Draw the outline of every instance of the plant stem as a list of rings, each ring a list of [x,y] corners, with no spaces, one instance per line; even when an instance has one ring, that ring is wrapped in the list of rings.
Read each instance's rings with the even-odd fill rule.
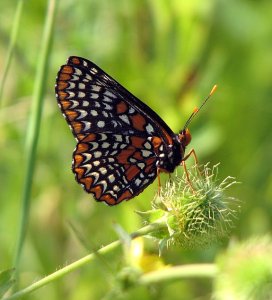
[[[150,272],[141,276],[138,282],[141,284],[146,285],[157,283],[163,281],[163,282],[173,280],[184,278],[199,277],[204,278],[202,277],[212,278],[216,275],[218,271],[216,265],[214,264],[190,264],[192,265],[174,266],[176,267],[167,268],[156,271]]]
[[[23,289],[4,299],[7,300],[16,299],[20,297],[24,296],[36,290],[41,287],[54,281],[61,278],[67,274],[70,273],[92,261],[99,255],[106,254],[114,249],[121,244],[119,240],[111,243],[95,252],[88,255],[74,262],[51,274],[38,281]],[[146,235],[152,231],[157,230],[166,226],[165,224],[161,223],[154,223],[143,227],[130,235],[132,239],[138,237]]]
[[[4,104],[2,103],[1,103],[5,81],[7,77],[8,71],[11,63],[12,57],[14,50],[18,34],[20,21],[24,2],[24,0],[19,0],[17,4],[17,6],[13,24],[10,41],[7,52],[7,56],[5,62],[4,69],[3,67],[2,79],[0,83],[0,106]]]
[[[30,203],[31,191],[35,162],[37,145],[40,129],[41,118],[44,95],[44,89],[46,81],[47,70],[52,39],[53,27],[56,8],[56,0],[49,0],[44,29],[41,46],[41,51],[38,63],[33,94],[33,100],[32,104],[31,117],[27,134],[26,147],[26,164],[25,179],[22,198],[22,206],[19,231],[14,260],[14,266],[18,273],[18,267],[26,234],[30,208]]]

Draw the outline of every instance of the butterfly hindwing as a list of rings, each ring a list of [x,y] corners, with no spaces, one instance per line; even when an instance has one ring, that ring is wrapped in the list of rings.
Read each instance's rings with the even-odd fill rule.
[[[92,193],[97,200],[105,202],[110,205],[114,205],[124,200],[127,200],[137,195],[156,178],[157,175],[155,150],[151,138],[147,140],[141,137],[131,136],[118,134],[102,133],[91,133],[78,143],[74,152],[73,167],[73,172],[75,173],[77,181],[82,184],[84,188],[88,193]]]

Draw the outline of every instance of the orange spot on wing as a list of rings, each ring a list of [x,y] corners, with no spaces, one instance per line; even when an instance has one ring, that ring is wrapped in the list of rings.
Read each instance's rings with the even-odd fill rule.
[[[143,160],[144,159],[141,153],[141,152],[138,151],[134,153],[133,158],[137,159],[138,160]]]
[[[131,192],[128,190],[127,190],[118,198],[117,203],[118,203],[126,199],[127,200],[128,200],[133,196]]]
[[[79,65],[80,64],[80,60],[76,57],[73,57],[71,61],[74,65],[75,64]]]
[[[71,126],[73,127],[74,131],[77,135],[79,133],[83,130],[83,126],[82,123],[78,122],[71,122]]]
[[[91,192],[94,193],[96,199],[99,200],[99,197],[100,199],[102,193],[102,189],[100,185],[99,185],[95,186],[96,187],[90,189]]]
[[[134,153],[135,149],[133,148],[128,147],[127,149],[122,150],[118,156],[117,157],[118,163],[123,164],[127,164],[128,162],[128,158]]]
[[[101,201],[105,201],[107,204],[111,205],[114,205],[118,203],[116,201],[111,195],[107,194],[100,197],[102,198],[98,199]]]
[[[81,164],[82,164],[83,160],[84,162],[84,157],[82,155],[78,154],[77,153],[74,157],[74,166],[77,167]]]
[[[138,113],[136,115],[130,116],[130,118],[132,122],[134,128],[140,131],[144,131],[145,129],[146,121],[144,117]]]
[[[130,139],[131,140],[131,144],[135,147],[138,148],[142,148],[143,146],[143,144],[146,140],[144,138],[132,136]]]
[[[60,81],[57,82],[57,88],[60,90],[66,89],[69,85],[67,81],[58,80]]]
[[[78,115],[79,114],[75,111],[71,110],[67,110],[66,109],[65,114],[69,120],[70,121],[74,121],[74,120]]]
[[[81,153],[88,151],[89,148],[87,144],[85,143],[78,143],[76,151],[76,154]]]
[[[85,172],[84,168],[74,168],[74,172],[76,173],[78,181],[83,177]]]
[[[146,172],[144,173],[149,173],[151,170],[153,166],[151,165],[150,165],[146,167],[144,171]]]
[[[62,100],[64,101],[60,101],[61,105],[64,110],[68,109],[71,105],[71,102],[69,101]]]
[[[67,81],[71,79],[71,75],[69,74],[68,74],[61,72],[59,75],[59,80]]]
[[[130,181],[139,173],[140,173],[140,169],[135,165],[130,166],[125,172],[127,180]]]
[[[66,92],[62,91],[58,91],[58,96],[59,100],[66,100],[66,99],[68,95]]]
[[[123,101],[119,102],[116,106],[117,112],[119,114],[121,114],[127,111],[128,109],[128,105]]]
[[[162,143],[162,142],[161,138],[157,137],[153,137],[151,141],[155,149],[159,148],[159,147]]]
[[[70,65],[65,65],[64,67],[63,65],[62,72],[62,73],[71,74],[75,71],[74,70],[73,67],[69,66]]]
[[[78,181],[84,185],[86,190],[89,191],[90,191],[91,187],[93,183],[93,179],[90,177],[84,177],[86,178],[82,178]]]
[[[84,142],[90,142],[96,140],[96,134],[92,133],[90,134],[89,134],[84,138]]]
[[[145,172],[148,173],[149,173],[154,166],[155,165],[153,165],[156,159],[157,158],[149,158],[145,160],[145,162],[147,166],[145,169]]]

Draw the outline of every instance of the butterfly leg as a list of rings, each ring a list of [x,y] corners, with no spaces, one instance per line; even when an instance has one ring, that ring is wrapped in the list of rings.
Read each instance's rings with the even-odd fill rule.
[[[157,171],[158,185],[158,195],[160,196],[161,185],[160,174],[160,169],[161,168],[157,167]]]
[[[188,154],[184,157],[182,161],[184,161],[188,159],[191,155],[194,157],[195,164],[197,165],[198,163],[198,159],[196,153],[194,149],[191,149]]]
[[[196,153],[194,149],[191,149],[187,155],[183,158],[183,161],[187,160],[190,156],[193,156],[196,168],[199,175],[200,176],[202,176],[201,172],[198,166],[198,159]]]
[[[189,173],[185,162],[190,156],[193,156],[197,170],[200,176],[201,176],[200,169],[199,171],[198,164],[198,159],[194,149],[191,149],[188,154],[184,157],[182,161],[182,165],[184,169],[187,181],[190,187],[195,194],[195,191],[193,187],[192,183],[190,179]]]

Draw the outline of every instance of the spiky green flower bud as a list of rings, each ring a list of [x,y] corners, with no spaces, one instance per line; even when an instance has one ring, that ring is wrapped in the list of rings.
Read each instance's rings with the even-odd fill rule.
[[[224,191],[237,182],[232,177],[228,177],[222,181],[218,181],[218,165],[211,167],[207,164],[202,167],[194,166],[187,171],[189,172],[190,184],[184,174],[181,178],[176,175],[166,183],[165,187],[161,189],[159,194],[154,199],[152,203],[153,209],[147,212],[139,213],[147,223],[157,223],[161,225],[159,229],[150,233],[150,235],[158,239],[160,244],[160,249],[171,244],[178,244],[184,247],[198,246],[209,243],[221,237],[225,236],[233,225],[233,219],[236,214],[238,206],[233,205],[235,199],[226,195]]]

